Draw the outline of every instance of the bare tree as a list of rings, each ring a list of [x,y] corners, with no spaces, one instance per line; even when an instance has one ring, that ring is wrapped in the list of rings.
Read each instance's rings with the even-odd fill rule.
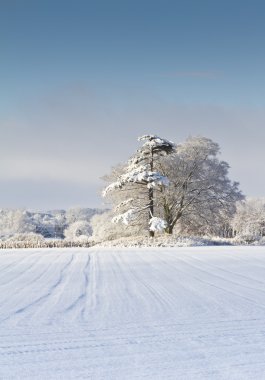
[[[229,165],[225,162],[218,159],[219,148],[218,144],[207,138],[203,137],[195,137],[187,139],[184,143],[177,146],[176,152],[172,155],[159,161],[159,169],[161,173],[169,178],[169,186],[165,188],[161,189],[159,201],[161,214],[167,223],[166,233],[172,234],[174,227],[178,224],[179,228],[189,233],[207,232],[211,232],[223,223],[234,214],[236,201],[244,198],[239,190],[237,182],[231,182],[228,177],[228,173]]]

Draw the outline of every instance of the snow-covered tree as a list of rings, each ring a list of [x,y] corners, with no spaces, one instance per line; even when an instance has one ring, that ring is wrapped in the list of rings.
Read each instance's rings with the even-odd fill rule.
[[[65,214],[66,220],[67,225],[70,225],[75,222],[80,221],[85,221],[89,222],[92,216],[99,213],[101,213],[105,210],[86,208],[76,207],[68,209]]]
[[[0,237],[4,238],[8,238],[12,236],[17,233],[25,233],[36,232],[36,225],[35,221],[31,217],[31,213],[25,210],[15,209],[0,209]]]
[[[187,139],[184,143],[178,145],[175,153],[167,157],[160,161],[159,169],[161,173],[169,178],[170,184],[160,193],[160,214],[167,223],[167,232],[172,233],[175,226],[178,225],[179,231],[191,234],[197,234],[216,233],[234,215],[236,201],[243,199],[242,195],[238,188],[238,183],[229,181],[228,174],[229,165],[226,162],[218,160],[219,148],[218,144],[207,138],[203,137],[192,137]]]
[[[236,213],[232,222],[232,226],[236,235],[241,238],[247,241],[251,242],[259,239],[265,236],[265,199],[259,198],[249,198],[242,202],[238,202],[237,205]]]
[[[41,235],[45,238],[64,239],[64,231],[72,224],[79,221],[84,221],[88,223],[93,215],[104,212],[104,210],[85,208],[74,208],[67,211],[61,210],[55,210],[44,212],[38,212],[16,209],[0,209],[0,239],[5,240],[15,235],[22,234],[35,233]]]
[[[64,236],[63,232],[66,227],[65,211],[61,210],[57,210],[59,211],[39,212],[35,213],[31,213],[31,217],[34,221],[36,225],[36,233],[40,234],[46,238],[53,238],[62,239]]]
[[[128,226],[122,223],[112,223],[113,215],[113,211],[109,210],[101,214],[94,215],[91,219],[91,225],[93,232],[92,239],[97,242],[100,242],[118,239],[122,237],[126,237],[142,235],[141,226],[133,224],[128,229]]]
[[[161,174],[157,169],[157,164],[161,157],[173,153],[175,147],[173,143],[167,140],[154,135],[145,135],[139,138],[139,141],[143,141],[143,144],[129,160],[125,166],[121,169],[121,173],[116,177],[114,182],[110,183],[103,192],[104,197],[113,192],[120,195],[117,198],[122,201],[116,206],[115,211],[120,213],[113,218],[113,222],[121,222],[127,225],[132,223],[135,224],[146,224],[150,236],[154,236],[156,230],[160,231],[166,227],[166,222],[161,218],[155,215],[156,201],[157,193],[170,184],[167,176]]]
[[[64,231],[65,239],[73,241],[82,240],[91,236],[92,234],[92,229],[89,223],[85,221],[80,220],[73,223]]]

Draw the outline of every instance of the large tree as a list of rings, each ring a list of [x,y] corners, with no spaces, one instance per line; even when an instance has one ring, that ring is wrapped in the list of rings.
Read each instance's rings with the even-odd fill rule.
[[[175,147],[173,143],[167,140],[154,135],[145,135],[139,138],[139,141],[143,141],[143,144],[129,160],[126,165],[120,168],[120,174],[117,175],[114,182],[110,183],[103,192],[103,196],[107,196],[111,193],[116,193],[116,200],[119,199],[119,203],[114,210],[120,213],[113,218],[113,222],[122,222],[126,224],[133,223],[142,223],[148,225],[149,235],[153,237],[155,231],[166,229],[166,223],[162,218],[158,218],[155,214],[155,209],[157,205],[157,194],[161,192],[169,183],[167,176],[161,174],[157,169],[161,157],[173,153]],[[115,199],[115,194],[112,198]]]
[[[154,231],[165,231],[172,235],[174,228],[177,233],[194,234],[214,234],[228,237],[231,231],[231,221],[236,209],[236,202],[244,198],[239,188],[239,184],[230,180],[228,176],[229,166],[225,161],[220,160],[218,156],[220,152],[219,145],[208,138],[202,137],[190,137],[183,143],[176,145],[156,136],[148,135],[141,138],[145,143],[126,164],[115,168],[109,178],[112,183],[105,189],[104,194],[109,196],[116,207],[115,213],[120,212],[112,220],[139,227],[142,231],[149,224],[150,236],[154,236]],[[135,227],[131,232],[135,234]]]
[[[190,137],[183,144],[179,144],[174,154],[161,160],[159,164],[159,169],[161,173],[169,178],[169,186],[160,190],[160,215],[164,218],[167,223],[167,232],[171,234],[175,226],[178,225],[179,229],[185,232],[192,233],[217,233],[217,228],[225,224],[235,213],[235,202],[244,198],[238,188],[238,183],[230,181],[228,174],[229,165],[225,162],[218,159],[219,149],[218,144],[207,138],[203,137]]]

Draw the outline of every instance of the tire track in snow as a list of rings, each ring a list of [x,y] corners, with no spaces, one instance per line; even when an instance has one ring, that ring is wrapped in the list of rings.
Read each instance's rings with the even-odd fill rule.
[[[265,291],[255,288],[240,284],[234,281],[226,279],[219,275],[215,274],[214,275],[210,272],[197,266],[197,265],[192,264],[183,258],[182,257],[182,261],[192,268],[194,268],[198,271],[205,273],[209,276],[214,278],[219,279],[224,282],[227,282],[237,286],[238,287],[243,287],[243,288],[252,290],[256,291],[260,291],[264,293],[265,293]],[[260,303],[256,302],[249,298],[239,293],[241,292],[237,292],[229,290],[219,285],[216,285],[212,282],[200,279],[200,281],[210,285],[211,286],[221,290],[229,293],[235,296],[240,297],[253,304],[263,309],[265,309],[265,305],[261,305]]]
[[[155,286],[150,284],[150,277],[148,282],[144,277],[140,275],[138,270],[134,267],[131,265],[130,260],[126,261],[123,261],[124,268],[126,264],[126,269],[130,271],[131,276],[142,286],[147,290],[153,299],[156,304],[156,306],[161,306],[159,307],[163,310],[169,306],[170,302],[166,301],[165,298],[165,294],[161,295],[161,291],[165,290],[165,288],[163,289],[159,283],[160,282],[154,282]],[[122,262],[121,257],[122,259],[123,254],[117,251],[116,255],[118,255],[120,259],[121,263]],[[140,258],[140,261],[144,262],[143,258],[139,254],[138,259]],[[153,279],[153,272],[152,274],[152,281]],[[150,264],[149,267],[150,269]]]
[[[179,268],[178,262],[176,266],[169,265],[163,253],[162,257],[159,253],[150,252],[148,256],[147,255],[143,256],[137,252],[136,254],[139,259],[146,264],[146,267],[151,268],[148,270],[152,273],[152,277],[154,278],[156,286],[162,286],[163,293],[163,298],[166,299],[168,308],[169,310],[171,307],[173,314],[177,310],[171,305],[175,305],[176,295],[179,297],[193,300],[193,302],[199,304],[202,313],[202,309],[206,313],[208,310],[207,306],[205,306],[203,302],[199,302],[199,294],[195,292],[194,287],[190,287],[178,280],[180,274],[187,274]],[[171,279],[171,283],[175,283],[174,287],[169,287],[163,286],[166,282]],[[161,271],[161,264],[166,265],[166,269],[170,267],[170,271]],[[159,264],[153,261],[154,258],[159,259]],[[179,258],[175,256],[174,259],[179,261]],[[178,290],[177,294],[176,294],[176,285]],[[172,269],[174,268],[174,274]]]
[[[13,264],[9,264],[8,269],[12,267],[11,273],[12,272],[14,272],[14,277],[10,279],[9,277],[8,280],[2,283],[0,283],[0,286],[8,285],[14,281],[16,281],[20,276],[25,274],[25,271],[29,271],[31,269],[41,260],[42,256],[38,251],[30,254],[28,255],[30,256],[24,256],[21,260],[17,261],[13,266]],[[20,267],[22,263],[23,263],[24,266],[27,262],[28,261],[30,262],[33,256],[34,258],[36,255],[36,260],[29,266],[25,266],[25,268],[22,267],[21,271],[17,272],[15,271],[17,266]],[[10,270],[6,272],[5,271],[7,268],[4,268],[3,272],[5,272],[4,274],[6,274],[10,273]],[[24,262],[25,260],[26,262],[25,264]]]
[[[39,297],[35,300],[29,304],[18,309],[7,317],[0,321],[0,323],[4,322],[10,319],[14,316],[21,314],[30,309],[38,305],[44,301],[49,298],[56,289],[63,281],[66,272],[71,265],[72,261],[73,261],[74,255],[72,254],[70,259],[63,267],[60,271],[59,276],[57,280],[49,289],[45,294]]]
[[[175,329],[180,329],[185,332],[184,327],[189,333],[193,328],[198,330],[198,326],[205,327],[209,330],[209,327],[213,332],[217,329],[221,331],[231,330],[235,331],[248,330],[255,322],[255,328],[258,327],[263,329],[264,335],[265,333],[264,318],[232,319],[218,320],[206,319],[204,318],[197,321],[198,325],[194,328],[194,322],[186,319],[178,322],[164,323],[145,322],[140,324],[141,329],[147,330],[150,328],[154,329],[159,328]],[[130,330],[133,334],[138,328],[140,323],[132,323],[128,322],[121,325],[116,325],[106,328],[102,327],[96,328],[92,328],[88,327],[87,323],[79,324],[79,328],[78,331],[73,332],[73,325],[69,323],[67,329],[64,328],[61,332],[56,327],[55,330],[51,330],[51,326],[49,326],[50,332],[44,331],[39,332],[40,339],[52,338],[55,334],[59,336],[62,335],[69,335],[73,334],[73,337],[77,337],[80,327],[82,332],[82,338],[84,333],[91,334],[102,333],[106,334],[122,332],[126,335]],[[35,333],[25,333],[24,330],[25,326],[22,328],[20,327],[15,330],[21,329],[24,331],[22,332],[14,334],[14,329],[10,330],[6,326],[5,329],[6,333],[0,335],[0,341],[6,339],[17,338],[22,336],[26,339],[31,337],[35,337]],[[243,323],[243,327],[239,326]]]
[[[191,339],[194,331],[188,331],[186,335],[181,333],[181,331],[177,334],[168,331],[164,332],[159,331],[154,335],[143,334],[130,337],[118,337],[102,338],[94,337],[94,341],[89,342],[85,339],[78,342],[66,342],[66,347],[62,341],[60,347],[49,346],[37,349],[12,349],[3,355],[2,359],[14,356],[14,360],[23,360],[23,365],[27,365],[31,369],[32,362],[31,358],[37,358],[47,365],[53,365],[59,361],[65,371],[65,364],[69,359],[68,352],[76,358],[87,360],[87,355],[92,352],[100,358],[100,362],[102,367],[105,360],[104,354],[112,352],[123,352],[124,354],[120,356],[116,367],[107,369],[109,374],[107,378],[112,378],[109,371],[114,370],[121,366],[125,357],[132,361],[135,356],[148,353],[147,358],[153,356],[161,361],[159,368],[163,368],[163,372],[171,367],[175,372],[176,379],[180,370],[188,371],[189,375],[196,373],[204,374],[203,369],[193,368],[191,363],[203,361],[205,356],[202,348],[207,345],[209,356],[217,356],[221,347],[224,353],[229,346],[227,341],[217,345],[213,338],[209,333],[205,338],[205,344],[202,346],[200,342],[195,346],[192,354],[187,351],[183,350],[182,345]],[[212,364],[210,370],[230,367],[220,362],[220,364]],[[248,341],[250,335],[246,335],[244,350],[253,343]],[[174,359],[180,359],[178,366],[168,357],[173,354]],[[245,365],[241,362],[246,361],[247,352],[244,358],[238,363],[233,365]],[[263,336],[256,334],[259,337],[258,342],[263,342]],[[255,356],[255,363],[262,363],[262,357],[259,361]],[[163,353],[167,356],[162,359],[158,354]],[[154,377],[148,371],[148,378],[153,379]],[[90,360],[90,368],[96,365]],[[71,368],[75,362],[72,357],[71,364]],[[113,378],[125,378],[121,375]],[[250,357],[248,362],[253,362],[252,357]],[[235,350],[230,353],[235,356]],[[130,357],[133,349],[134,356]],[[235,348],[240,346],[240,341]],[[225,339],[222,333],[221,338]],[[252,355],[251,350],[248,355]],[[54,357],[54,355],[62,355]],[[222,361],[222,354],[220,358]]]
[[[204,379],[263,379],[265,364],[264,338],[265,334],[264,319],[259,307],[227,292],[227,289],[219,290],[211,285],[216,284],[245,295],[247,290],[239,284],[225,283],[227,277],[223,272],[203,266],[185,254],[181,254],[177,251],[174,257],[164,250],[154,252],[142,250],[131,252],[122,251],[97,252],[97,260],[91,260],[77,252],[69,268],[64,269],[69,261],[68,250],[61,251],[62,262],[54,271],[49,266],[45,291],[40,286],[44,281],[37,282],[36,287],[30,294],[34,302],[39,301],[36,308],[28,303],[28,309],[22,311],[23,319],[18,326],[14,326],[12,319],[0,329],[0,370],[2,378],[53,379],[75,379],[79,377],[95,379],[114,379],[118,380],[133,379],[171,380]],[[54,320],[53,315],[71,305],[74,319]],[[234,302],[238,302],[232,312],[227,313],[215,308],[214,300],[224,302],[223,309],[229,311]],[[201,303],[208,306],[210,313],[197,314],[197,306]],[[40,266],[32,272],[28,272],[29,282],[44,268]],[[87,323],[81,318],[75,317],[85,306],[84,317],[88,315]],[[50,294],[45,301],[40,299],[44,296],[40,291]],[[42,313],[46,314],[44,320],[37,319]],[[159,314],[160,308],[171,311]],[[51,324],[46,323],[47,317],[51,316]],[[185,310],[184,314],[178,312],[179,307]],[[256,314],[258,318],[245,318]],[[243,286],[249,283],[242,278]],[[84,250],[85,254],[89,256],[90,250]],[[147,315],[146,310],[155,312]],[[54,253],[49,258],[54,261]],[[61,274],[61,282],[56,285]],[[95,306],[90,313],[91,305]],[[202,296],[206,292],[205,301]],[[198,266],[205,271],[198,270]],[[253,310],[252,314],[247,309]]]
[[[158,325],[154,326],[146,325],[144,330],[139,334],[136,329],[131,329],[129,335],[127,329],[123,326],[119,329],[107,329],[108,335],[97,336],[96,341],[98,342],[103,341],[107,343],[118,340],[119,341],[131,341],[134,339],[139,342],[140,339],[146,339],[155,338],[155,341],[161,337],[163,339],[173,337],[178,340],[182,337],[184,340],[189,335],[194,335],[195,331],[200,335],[197,336],[207,338],[214,332],[216,333],[216,338],[220,337],[223,338],[225,332],[230,331],[230,335],[225,334],[226,337],[238,337],[239,335],[241,339],[251,336],[251,340],[257,336],[264,337],[264,324],[258,325],[255,323],[248,326],[242,325],[240,328],[235,320],[233,323],[233,328],[229,327],[225,328],[219,326],[219,321],[213,326],[212,322],[209,321],[192,328],[189,324],[184,324],[182,325],[178,324]],[[0,345],[0,350],[11,350],[16,351],[16,348],[19,349],[30,347],[55,346],[70,345],[82,342],[91,343],[95,344],[95,336],[93,335],[87,336],[83,334],[78,337],[74,333],[71,338],[68,333],[63,332],[68,339],[65,338],[52,340],[48,342],[11,344]],[[180,327],[180,326],[187,328],[174,330],[175,326]],[[0,353],[1,354],[5,355],[6,351]],[[204,330],[206,326],[208,330]],[[54,335],[51,332],[50,335]]]
[[[167,266],[171,265],[177,268],[179,271],[193,279],[204,284],[232,295],[237,298],[239,297],[247,301],[253,305],[257,306],[261,309],[265,309],[265,305],[262,305],[243,295],[240,292],[238,293],[219,285],[214,284],[214,281],[208,281],[204,279],[198,275],[194,275],[194,271],[192,268],[196,269],[198,273],[199,272],[206,274],[214,279],[219,279],[224,282],[229,282],[236,286],[241,287],[241,285],[237,283],[230,280],[223,279],[222,277],[212,273],[188,262],[184,259],[188,256],[186,254],[180,255],[179,254],[176,258],[188,267],[188,270],[185,270],[182,266],[182,269],[178,267],[175,262],[170,264],[164,260],[164,262]],[[156,256],[163,262],[162,256]],[[258,289],[254,288],[252,289],[256,291]],[[172,255],[172,251],[168,254]],[[243,285],[242,287],[249,288]]]
[[[83,286],[83,290],[79,296],[66,308],[61,312],[62,315],[66,314],[74,310],[78,305],[83,303],[83,305],[80,312],[81,318],[81,320],[84,320],[85,308],[85,301],[87,294],[87,290],[89,282],[89,276],[88,274],[90,262],[90,255],[88,254],[86,262],[82,272],[83,272],[84,283]]]
[[[59,254],[55,257],[55,261],[49,262],[48,261],[48,265],[44,268],[44,270],[39,273],[27,283],[23,286],[20,285],[22,284],[19,284],[20,281],[18,281],[19,290],[20,295],[24,290],[26,290],[31,285],[36,285],[37,281],[38,281],[48,272],[50,268],[54,266],[60,258]],[[15,287],[16,284],[13,285],[14,291],[14,293],[9,293],[7,297],[6,298],[1,300],[1,304],[2,308],[6,301],[8,301],[11,297],[12,299],[13,294],[16,294],[18,291]],[[7,285],[0,285],[0,288],[1,292],[5,292],[5,287],[6,289],[9,284],[5,284]],[[26,276],[27,274],[27,270],[24,272]],[[17,278],[19,279],[17,280],[21,280],[21,276]],[[38,260],[38,265],[40,264]]]
[[[211,318],[211,314],[227,313],[227,305],[223,305],[223,302],[219,299],[226,299],[225,293],[234,294],[223,288],[216,286],[210,282],[206,281],[200,276],[195,274],[193,269],[189,269],[188,265],[182,258],[186,256],[186,253],[182,254],[174,254],[170,251],[165,251],[162,256],[159,252],[154,252],[153,255],[157,263],[157,269],[158,274],[168,272],[173,283],[176,288],[171,290],[175,292],[175,300],[173,300],[174,305],[179,298],[179,292],[183,287],[184,291],[184,298],[180,299],[180,305],[176,310],[177,314],[182,308],[186,312],[190,303],[191,310],[197,308],[196,313],[201,316],[203,315]],[[216,289],[221,291],[220,297],[218,296],[210,289]],[[166,268],[170,268],[167,270],[161,270],[161,264]],[[236,306],[238,303],[233,302],[232,307]],[[207,285],[204,290],[201,284]],[[165,279],[161,278],[161,280],[163,284]],[[147,261],[151,259],[145,258]],[[189,311],[185,314],[189,315]]]
[[[255,282],[261,285],[265,286],[265,282],[261,281],[256,279],[234,271],[228,270],[223,268],[218,265],[213,264],[208,262],[205,262],[205,260],[202,260],[195,256],[190,254],[187,254],[188,257],[193,258],[191,259],[200,263],[204,266],[212,268],[213,272],[216,269],[229,275],[236,276],[243,279],[243,280],[247,280],[253,282]],[[237,284],[241,286],[241,283]],[[263,288],[262,291],[264,291]]]

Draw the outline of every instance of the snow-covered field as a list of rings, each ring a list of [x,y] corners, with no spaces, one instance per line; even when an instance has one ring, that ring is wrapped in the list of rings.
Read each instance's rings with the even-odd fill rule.
[[[197,247],[193,248],[117,249],[89,249],[19,250],[0,252],[0,379],[105,379],[109,380],[144,379],[192,379],[239,379],[265,379],[265,247]]]

